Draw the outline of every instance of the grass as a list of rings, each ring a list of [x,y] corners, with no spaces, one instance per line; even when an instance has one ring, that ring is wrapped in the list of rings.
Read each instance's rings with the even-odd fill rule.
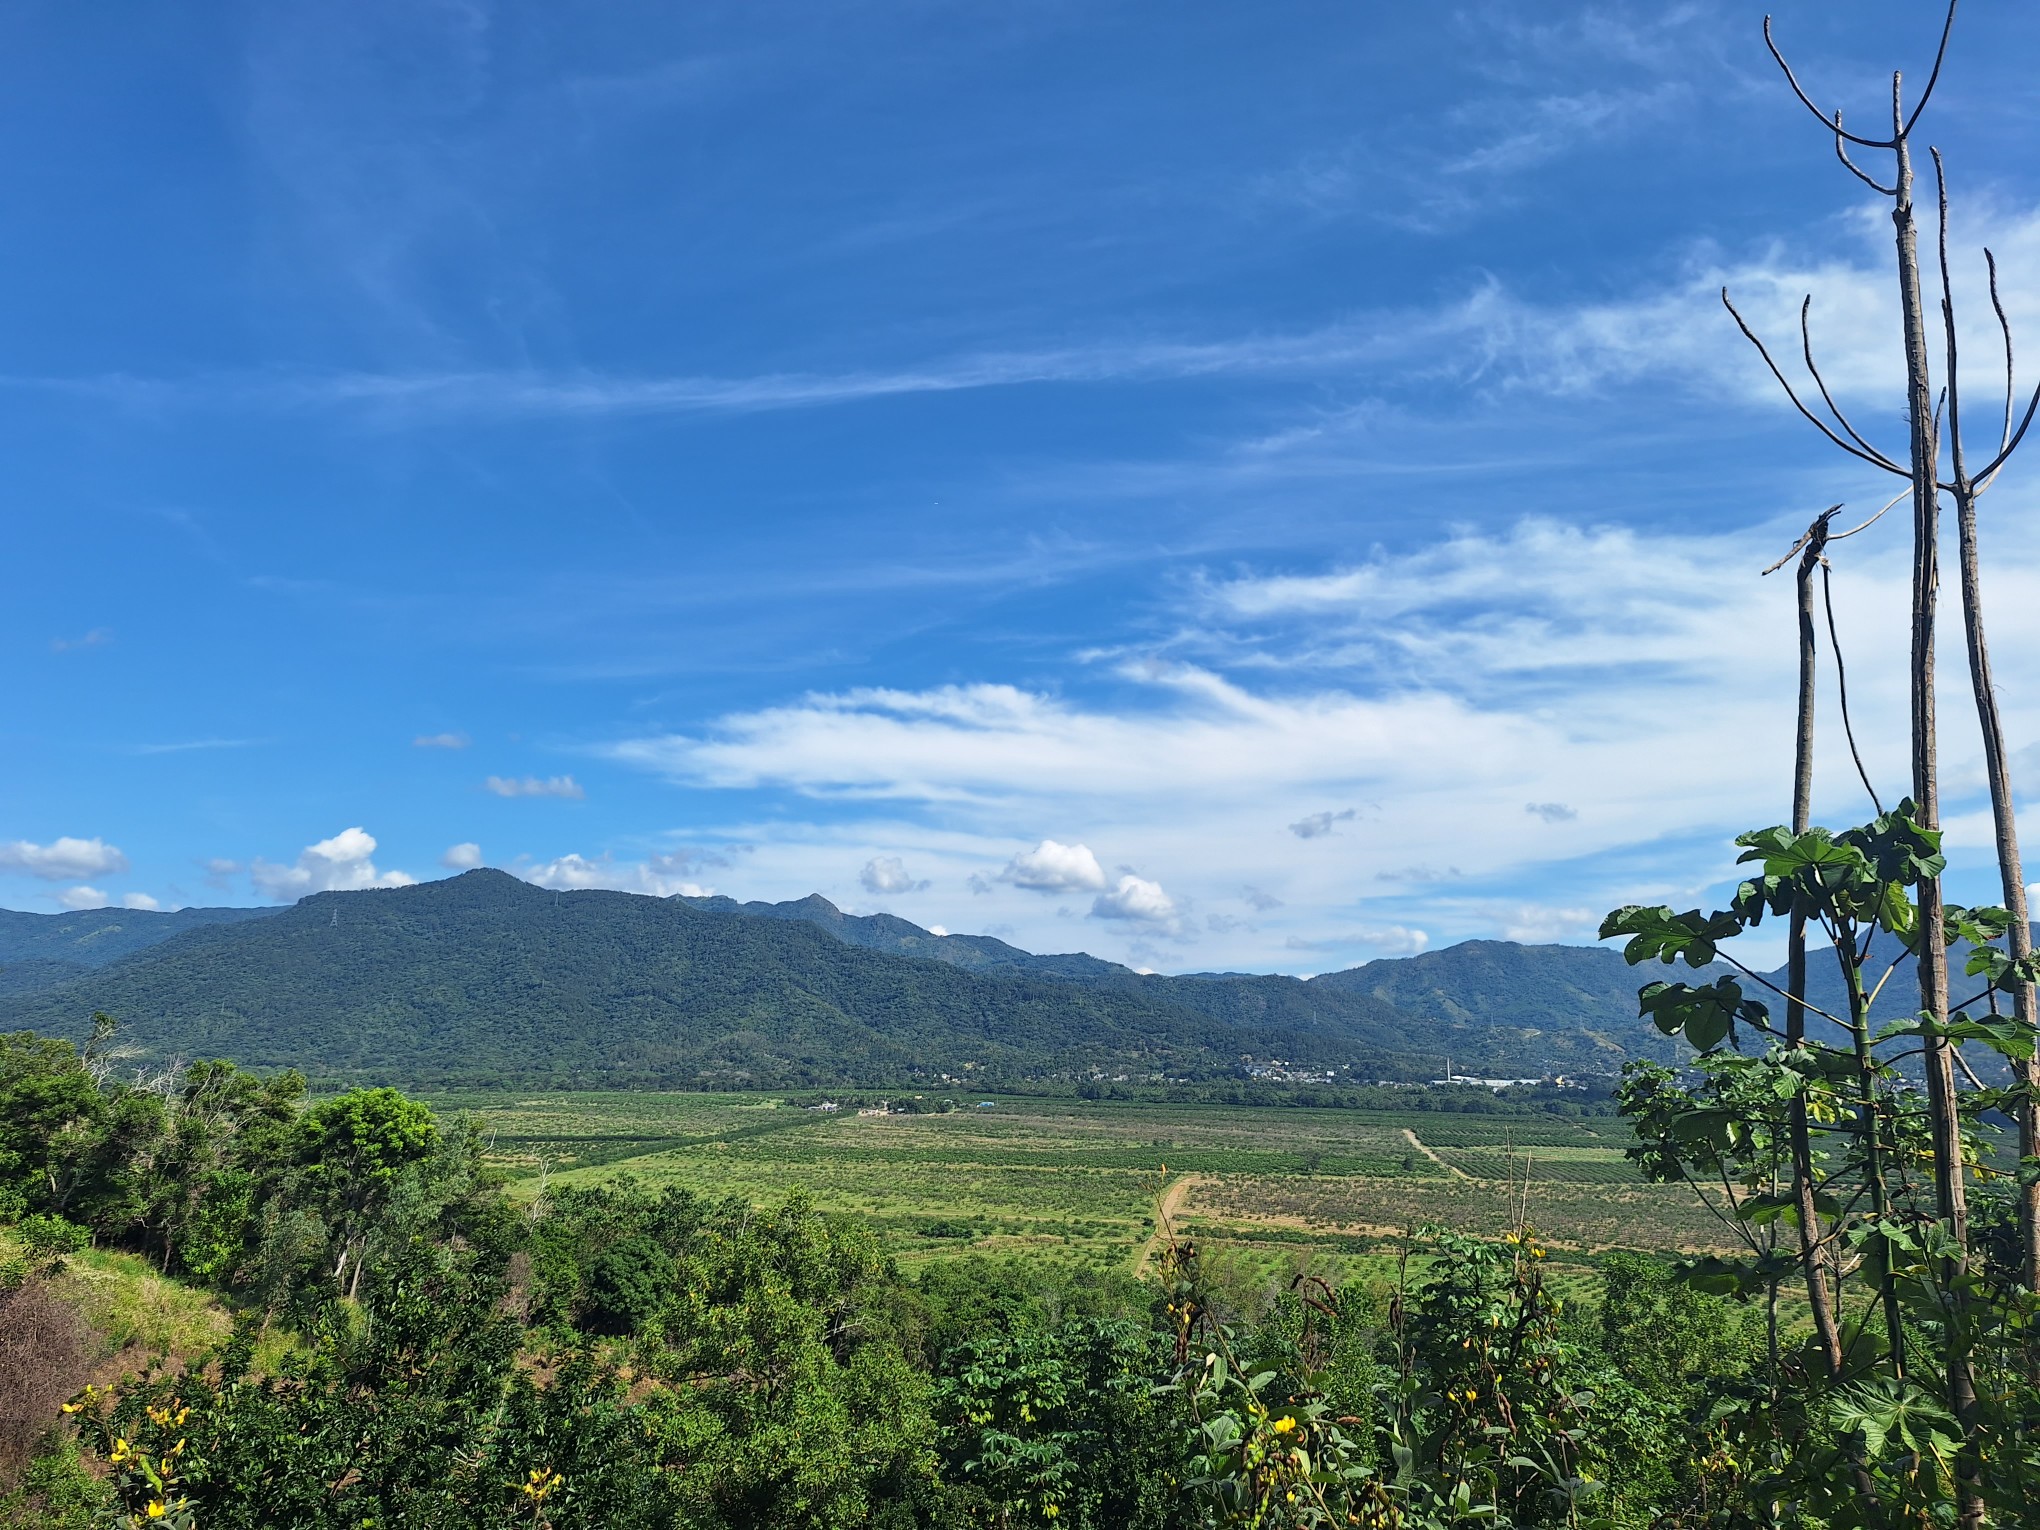
[[[123,1252],[89,1249],[66,1256],[51,1293],[78,1310],[91,1334],[95,1362],[158,1356],[186,1357],[213,1348],[230,1336],[233,1319],[214,1296],[161,1275],[145,1258]],[[9,1231],[0,1230],[0,1264],[17,1255],[21,1246]]]
[[[1684,1188],[1645,1184],[1621,1152],[1627,1126],[1613,1118],[1516,1117],[999,1098],[987,1108],[918,1116],[812,1112],[755,1095],[587,1094],[441,1096],[432,1102],[442,1110],[472,1109],[484,1120],[494,1160],[517,1177],[512,1193],[537,1195],[542,1184],[589,1184],[629,1175],[644,1183],[769,1204],[798,1187],[824,1207],[868,1218],[906,1264],[967,1252],[1028,1252],[1073,1262],[1133,1269],[1153,1229],[1157,1201],[1167,1186],[1180,1187],[1174,1230],[1197,1238],[1244,1281],[1284,1282],[1310,1272],[1332,1280],[1387,1278],[1403,1235],[1428,1223],[1477,1234],[1500,1232],[1524,1209],[1560,1261],[1555,1277],[1588,1271],[1595,1253],[1613,1247],[1694,1251],[1722,1247],[1720,1227]]]
[[[187,1356],[216,1346],[229,1336],[233,1321],[223,1306],[209,1294],[160,1275],[146,1260],[130,1254],[90,1249],[67,1258],[64,1271],[55,1282],[54,1293],[77,1308],[97,1337],[104,1356],[110,1357],[130,1350],[149,1355]]]

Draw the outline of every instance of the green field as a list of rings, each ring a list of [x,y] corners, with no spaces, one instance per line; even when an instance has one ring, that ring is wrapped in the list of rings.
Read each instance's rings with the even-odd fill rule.
[[[1165,1205],[1173,1231],[1196,1239],[1242,1280],[1284,1280],[1306,1270],[1337,1280],[1388,1266],[1405,1233],[1430,1222],[1477,1234],[1503,1232],[1522,1214],[1551,1244],[1561,1273],[1607,1247],[1693,1251],[1724,1246],[1721,1226],[1682,1188],[1644,1184],[1621,1154],[1623,1122],[1605,1117],[1580,1123],[1548,1115],[1505,1117],[1004,1098],[948,1114],[861,1116],[849,1109],[824,1115],[762,1096],[654,1093],[507,1095],[439,1095],[435,1106],[481,1117],[494,1161],[517,1175],[521,1193],[630,1175],[643,1182],[768,1204],[799,1188],[825,1208],[855,1213],[880,1228],[904,1263],[974,1252],[1022,1252],[1099,1266],[1138,1267]]]

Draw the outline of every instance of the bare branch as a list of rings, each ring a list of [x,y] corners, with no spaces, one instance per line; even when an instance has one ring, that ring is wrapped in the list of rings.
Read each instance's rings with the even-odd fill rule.
[[[2016,450],[2033,421],[2036,409],[2040,409],[2040,387],[2036,389],[2016,430],[2005,446],[1977,476],[1976,482],[1987,484]]]
[[[1946,349],[1946,389],[1951,463],[1957,492],[1966,492],[1969,486],[1965,469],[1959,410],[1959,356],[1948,246],[1949,205],[1944,162],[1937,147],[1930,146],[1930,154],[1935,170],[1938,210],[1938,258],[1942,287],[1941,305]]]
[[[1897,140],[1876,141],[1847,133],[1840,127],[1838,119],[1833,120],[1812,101],[1797,80],[1794,73],[1778,48],[1772,36],[1772,18],[1767,14],[1763,23],[1763,35],[1767,48],[1780,68],[1797,98],[1824,126],[1849,142],[1868,148],[1890,149],[1896,147]]]
[[[1907,498],[1910,493],[1908,489],[1888,500],[1882,508],[1866,520],[1847,531],[1833,534],[1827,539],[1831,542],[1845,539],[1869,528],[1901,500]]]
[[[1846,686],[1846,672],[1833,611],[1829,565],[1822,559],[1822,589],[1831,648],[1835,660],[1839,703],[1847,743],[1859,776],[1879,817],[1883,815],[1881,800],[1867,773],[1854,737]],[[1902,494],[1886,505],[1886,510],[1906,495]]]
[[[2015,401],[2013,340],[2008,318],[1999,293],[1997,269],[1993,253],[1986,246],[1984,251],[1988,272],[1988,285],[1991,302],[2001,328],[2006,367],[2005,405],[2001,448],[2010,441]]]
[[[1867,451],[1844,439],[1804,405],[1771,356],[1761,339],[1757,336],[1734,306],[1725,287],[1722,291],[1722,301],[1744,335],[1756,349],[1795,408],[1833,443],[1849,454],[1900,476],[1909,476],[1908,471],[1886,460],[1873,451]]]
[[[1830,507],[1816,518],[1781,558],[1760,572],[1762,576],[1767,576],[1781,568],[1818,536],[1823,545],[1827,539],[1823,533],[1826,525],[1844,505],[1839,503]]]
[[[1910,116],[1906,119],[1900,136],[1908,136],[1924,111],[1935,89],[1945,57],[1959,0],[1950,0],[1932,69],[1921,97]]]
[[[1879,194],[1894,198],[1898,193],[1895,187],[1887,188],[1855,164],[1848,156],[1842,126],[1842,112],[1838,109],[1834,115],[1833,124],[1835,132],[1835,150],[1840,163],[1861,181]]]
[[[1845,433],[1889,471],[1896,473],[1906,471],[1874,447],[1857,432],[1835,402],[1814,360],[1810,339],[1810,312],[1811,294],[1803,299],[1800,320],[1804,362],[1830,411]]]

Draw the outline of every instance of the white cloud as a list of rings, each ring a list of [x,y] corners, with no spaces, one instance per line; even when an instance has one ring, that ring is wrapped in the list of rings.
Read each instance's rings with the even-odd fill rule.
[[[934,924],[927,927],[929,933],[939,937],[946,937],[951,933],[947,928],[939,924]]]
[[[1546,822],[1554,824],[1573,821],[1578,818],[1578,811],[1565,803],[1557,802],[1525,803],[1525,812]]]
[[[1429,947],[1431,938],[1427,931],[1399,924],[1367,926],[1325,938],[1313,939],[1291,936],[1285,942],[1288,949],[1299,951],[1336,951],[1363,948],[1385,955],[1404,956],[1418,954]]]
[[[60,653],[103,646],[113,641],[114,633],[111,628],[99,627],[90,630],[81,636],[74,638],[56,638],[51,641],[51,651]]]
[[[1044,839],[1032,850],[1015,855],[1000,874],[1001,880],[1023,889],[1048,893],[1098,890],[1106,887],[1107,879],[1093,852],[1084,844],[1064,845],[1052,839]]]
[[[142,892],[129,892],[121,897],[121,907],[128,909],[146,911],[159,911],[161,906],[158,900],[152,896]]]
[[[272,741],[263,739],[233,738],[206,738],[193,740],[135,746],[134,753],[145,756],[153,756],[255,747]]]
[[[1176,904],[1158,883],[1129,874],[1121,876],[1115,886],[1094,899],[1091,911],[1092,917],[1156,924],[1171,924],[1179,915]]]
[[[0,868],[16,870],[49,881],[59,881],[126,872],[129,864],[123,852],[99,838],[85,839],[61,836],[45,846],[22,840],[0,845]]]
[[[435,734],[421,735],[414,738],[413,746],[419,748],[457,750],[468,748],[471,742],[467,734],[456,732],[443,732]]]
[[[618,861],[607,853],[593,858],[573,852],[542,864],[518,867],[516,873],[535,885],[556,890],[607,889],[661,897],[710,895],[714,889],[686,875],[700,863],[698,857],[685,852],[652,855],[642,862]]]
[[[250,867],[250,877],[258,892],[276,902],[290,902],[320,891],[399,887],[412,885],[415,879],[400,870],[378,871],[371,858],[378,845],[376,839],[357,825],[305,848],[291,866],[280,865],[257,858]]]
[[[485,864],[479,844],[472,842],[463,842],[451,846],[441,855],[440,862],[442,867],[458,871],[474,869]]]
[[[916,881],[907,872],[903,859],[899,857],[875,857],[866,863],[860,872],[860,883],[866,891],[879,895],[899,894],[924,890],[932,884],[925,880]]]
[[[1503,938],[1528,944],[1575,942],[1593,939],[1603,914],[1587,907],[1551,907],[1535,905],[1522,905],[1506,912],[1501,929]]]
[[[1310,814],[1289,825],[1290,832],[1299,838],[1308,839],[1333,834],[1335,823],[1352,820],[1356,817],[1356,810],[1350,808],[1335,812],[1326,810]]]
[[[546,778],[531,777],[513,778],[491,775],[484,781],[484,789],[504,798],[531,797],[552,797],[576,800],[585,798],[585,791],[570,774]]]
[[[87,885],[79,885],[62,890],[54,895],[57,902],[66,910],[77,911],[96,909],[106,907],[110,900],[105,892]]]
[[[1733,833],[1782,819],[1789,804],[1793,679],[1791,583],[1757,574],[1789,545],[1817,504],[1766,526],[1715,533],[1526,521],[1488,532],[1465,530],[1339,569],[1230,577],[1187,589],[1167,648],[1113,661],[1112,686],[1050,693],[991,683],[924,690],[850,690],[724,716],[696,733],[631,739],[615,755],[693,788],[788,791],[828,803],[825,827],[753,822],[740,831],[765,846],[745,875],[774,876],[778,898],[832,885],[845,845],[895,844],[941,888],[1005,859],[1005,871],[967,883],[989,919],[1015,925],[1019,945],[1064,950],[1071,937],[1034,895],[1105,894],[1111,882],[1090,845],[1105,845],[1184,906],[1254,908],[1254,928],[1205,933],[1204,965],[1282,964],[1289,937],[1318,942],[1354,928],[1423,930],[1434,944],[1473,936],[1591,940],[1598,911],[1629,901],[1707,902],[1733,883]],[[1888,803],[1905,783],[1907,527],[1893,519],[1835,550],[1835,598],[1857,736]],[[1995,511],[1987,592],[1995,646],[2011,654],[2040,648],[2040,524],[2025,490],[2009,482]],[[1942,664],[1946,807],[1958,867],[1983,864],[1954,835],[1981,784],[1964,666]],[[1826,822],[1856,822],[1867,805],[1842,745],[1825,654],[1815,813]],[[1366,841],[1338,856],[1267,825],[1307,822],[1329,802],[1366,803]],[[2040,686],[2011,667],[1999,679],[2013,749],[2040,738]],[[1011,855],[1016,827],[1062,825],[1062,837]],[[1548,819],[1591,803],[1558,831]]]

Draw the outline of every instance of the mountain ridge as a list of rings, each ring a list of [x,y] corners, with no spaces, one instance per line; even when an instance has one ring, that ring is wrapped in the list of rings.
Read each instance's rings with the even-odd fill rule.
[[[1659,1040],[1629,1012],[1619,1025],[1513,1025],[1467,1011],[1419,1018],[1371,992],[1283,976],[1162,977],[1086,956],[1040,958],[991,938],[939,936],[890,915],[846,915],[820,897],[761,907],[603,891],[552,892],[486,869],[411,888],[314,894],[290,908],[195,926],[82,974],[54,967],[52,986],[0,994],[0,1023],[77,1035],[94,1009],[117,1014],[133,1042],[157,1053],[222,1054],[255,1066],[296,1065],[331,1077],[693,1084],[841,1084],[930,1075],[1068,1077],[1091,1071],[1215,1077],[1257,1060],[1353,1076],[1423,1076],[1442,1057],[1513,1071],[1604,1071]]]

